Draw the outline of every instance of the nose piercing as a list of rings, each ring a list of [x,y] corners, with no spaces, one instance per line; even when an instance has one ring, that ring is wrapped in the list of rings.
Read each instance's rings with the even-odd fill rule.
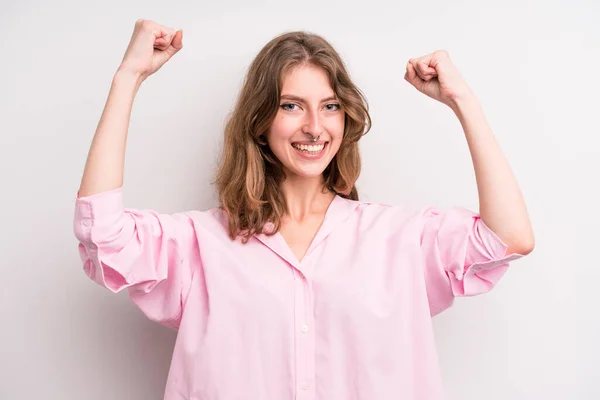
[[[312,136],[311,141],[314,142],[318,141],[321,135],[317,136],[319,137],[313,137]]]

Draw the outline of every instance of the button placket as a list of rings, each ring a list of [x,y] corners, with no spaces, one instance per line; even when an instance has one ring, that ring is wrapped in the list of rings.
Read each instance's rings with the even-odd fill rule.
[[[304,389],[307,394],[307,398],[314,400],[316,395],[315,390],[315,339],[314,320],[313,291],[312,284],[310,281],[306,281],[305,294],[306,292],[306,325],[307,331],[302,336],[304,337],[306,346],[307,363],[306,368],[306,389]]]
[[[314,399],[314,386],[312,383],[314,379],[314,339],[311,328],[313,324],[312,318],[311,295],[310,285],[307,279],[302,273],[295,271],[295,312],[296,360],[296,368],[297,400],[304,400]]]

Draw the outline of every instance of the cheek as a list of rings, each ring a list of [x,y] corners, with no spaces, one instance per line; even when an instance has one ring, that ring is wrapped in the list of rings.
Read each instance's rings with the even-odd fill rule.
[[[279,139],[286,139],[290,137],[294,133],[297,128],[292,118],[287,118],[283,116],[277,116],[274,120],[269,130],[269,134],[274,140]]]
[[[334,139],[341,140],[343,136],[345,127],[345,118],[342,114],[342,116],[332,119],[329,124],[327,128],[330,134]]]

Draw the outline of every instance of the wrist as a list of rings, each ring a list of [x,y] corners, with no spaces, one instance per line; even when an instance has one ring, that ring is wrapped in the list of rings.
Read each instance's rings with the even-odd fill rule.
[[[129,84],[133,84],[137,89],[142,84],[145,79],[142,73],[136,71],[124,65],[120,65],[115,74],[113,81],[118,83]]]
[[[448,105],[453,110],[455,114],[459,115],[463,114],[468,111],[478,107],[479,103],[474,93],[469,90],[462,94],[456,96],[451,99]]]

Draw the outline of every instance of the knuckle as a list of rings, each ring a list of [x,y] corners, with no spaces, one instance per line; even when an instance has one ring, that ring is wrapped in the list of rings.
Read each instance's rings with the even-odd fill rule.
[[[149,20],[142,20],[141,24],[142,28],[146,29],[150,29],[154,27],[156,25],[153,21]]]

